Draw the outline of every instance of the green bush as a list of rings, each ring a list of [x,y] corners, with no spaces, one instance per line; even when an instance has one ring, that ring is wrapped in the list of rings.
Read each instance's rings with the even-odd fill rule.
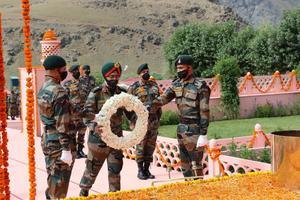
[[[232,137],[232,141],[227,147],[228,151],[229,149],[230,155],[231,156],[232,156],[236,157],[237,155],[237,151],[238,147],[236,143],[235,143],[233,138]]]
[[[271,104],[267,103],[268,104],[257,106],[257,107],[255,111],[255,117],[258,118],[268,117],[272,117],[274,116],[273,107]]]
[[[246,147],[248,146],[245,145],[241,145],[240,150],[240,157],[244,159],[255,160],[257,160],[257,157],[256,152]]]
[[[179,117],[177,113],[175,112],[169,111],[165,111],[164,113],[163,111],[160,121],[160,125],[175,125],[179,124]]]
[[[218,61],[213,70],[215,74],[220,74],[221,92],[222,92],[221,97],[221,104],[224,110],[224,113],[227,119],[235,119],[238,117],[239,113],[239,107],[240,101],[239,96],[239,92],[237,87],[238,79],[240,76],[240,71],[236,58],[232,57],[228,57]]]
[[[269,148],[265,148],[260,152],[258,161],[267,163],[271,163],[271,157],[270,150]]]
[[[93,75],[96,81],[96,86],[103,85],[101,84],[105,81],[101,73],[95,73],[91,74]]]

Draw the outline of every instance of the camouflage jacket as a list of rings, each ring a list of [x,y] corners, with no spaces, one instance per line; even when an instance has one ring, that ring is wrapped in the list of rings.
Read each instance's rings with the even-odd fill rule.
[[[161,97],[162,101],[162,104],[166,104],[175,98],[180,117],[181,123],[185,123],[184,121],[190,122],[194,122],[199,125],[200,129],[200,134],[203,135],[207,134],[207,130],[209,123],[209,107],[210,89],[207,85],[206,82],[198,78],[192,77],[188,80],[182,81],[179,79],[175,80],[172,84],[165,92]]]
[[[128,90],[128,93],[138,97],[141,101],[147,108],[150,114],[155,114],[158,112],[162,113],[161,112],[161,106],[158,104],[156,104],[157,102],[158,97],[160,96],[159,88],[156,82],[154,81],[150,81],[144,82],[140,80],[141,81],[137,81],[130,86]]]
[[[84,123],[88,126],[91,131],[95,131],[95,129],[96,123],[92,121],[95,119],[95,115],[98,114],[104,104],[108,99],[114,95],[108,88],[106,84],[104,83],[103,85],[95,88],[91,91],[88,97],[84,106]],[[122,135],[122,119],[123,113],[127,114],[128,113],[125,108],[119,108],[116,113],[112,115],[111,120],[111,131],[120,136]],[[128,92],[126,91],[125,91],[119,87],[118,86],[115,93],[118,94],[122,92]]]
[[[94,77],[92,76],[81,76],[79,79],[80,85],[81,83],[82,88],[85,93],[85,97],[86,99],[92,89],[96,86],[96,82]]]
[[[45,132],[47,140],[59,141],[63,149],[68,150],[70,149],[69,142],[70,144],[70,133],[69,129],[70,123],[70,106],[67,93],[57,80],[50,76],[46,76],[46,79],[43,85],[38,94],[38,105],[40,116],[42,122],[45,127]]]
[[[82,118],[82,113],[85,101],[86,101],[86,95],[82,88],[82,86],[79,81],[80,80],[72,79],[64,83],[64,87],[66,90],[68,94],[71,107],[71,114],[72,120],[81,120]]]

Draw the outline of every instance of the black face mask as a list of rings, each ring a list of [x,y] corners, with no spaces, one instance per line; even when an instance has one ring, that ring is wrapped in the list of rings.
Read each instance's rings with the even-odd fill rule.
[[[150,78],[150,74],[148,73],[146,73],[142,75],[143,80],[144,80],[148,81]]]
[[[184,71],[177,72],[177,74],[178,78],[183,79],[187,77],[188,73],[188,71],[186,70],[182,70]]]
[[[77,70],[77,72],[72,73],[72,75],[75,79],[79,79],[80,75],[80,74]]]
[[[66,77],[67,77],[68,73],[67,71],[63,71],[65,72],[60,72],[60,77],[62,82]]]
[[[107,84],[111,90],[112,88],[113,92],[116,88],[118,83],[118,80],[107,80],[107,82],[106,80]]]
[[[90,70],[85,70],[85,74],[88,75],[90,74]]]

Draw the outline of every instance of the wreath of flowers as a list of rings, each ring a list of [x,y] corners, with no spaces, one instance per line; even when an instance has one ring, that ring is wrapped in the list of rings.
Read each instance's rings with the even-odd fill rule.
[[[129,148],[139,143],[144,137],[147,131],[148,119],[148,112],[146,108],[140,100],[136,97],[132,95],[122,92],[121,94],[115,95],[106,101],[101,110],[97,115],[96,118],[98,125],[103,127],[102,129],[103,133],[101,133],[101,139],[109,146],[116,149],[120,149]],[[116,113],[118,108],[125,107],[127,111],[131,112],[132,111],[136,112],[137,118],[136,125],[134,129],[131,133],[125,136],[120,137],[114,134],[111,130],[110,123],[110,119],[113,114]]]

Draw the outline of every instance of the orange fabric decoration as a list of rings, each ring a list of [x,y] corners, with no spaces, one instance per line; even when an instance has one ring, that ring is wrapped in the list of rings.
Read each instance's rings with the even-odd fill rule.
[[[208,155],[213,161],[217,161],[218,162],[220,171],[222,176],[226,176],[227,174],[225,173],[225,169],[222,163],[219,158],[219,157],[221,154],[221,149],[220,147],[216,147],[210,148],[206,145],[204,146],[206,151]]]

